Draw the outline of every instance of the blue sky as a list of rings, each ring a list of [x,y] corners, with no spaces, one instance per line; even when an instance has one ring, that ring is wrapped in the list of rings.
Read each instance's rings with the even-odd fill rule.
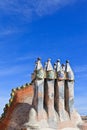
[[[52,59],[52,63],[53,63],[58,59],[60,58],[61,62],[61,63],[65,63],[66,59],[69,59],[72,67],[75,73],[75,106],[79,112],[83,115],[87,115],[87,1],[85,0],[30,0],[32,1],[26,0],[10,0],[12,1],[6,0],[2,0],[4,1],[0,1],[0,115],[3,111],[4,105],[7,103],[10,97],[11,89],[22,85],[26,83],[31,81],[31,73],[33,72],[34,68],[34,63],[37,57],[41,57],[42,59],[42,63],[44,63],[49,57]]]

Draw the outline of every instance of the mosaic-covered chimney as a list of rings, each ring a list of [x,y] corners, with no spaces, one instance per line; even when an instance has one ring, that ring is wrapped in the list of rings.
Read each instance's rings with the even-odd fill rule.
[[[72,113],[74,106],[74,74],[70,66],[69,61],[66,61],[66,62],[65,66],[63,63],[61,66],[60,60],[56,60],[58,61],[54,64],[54,69],[51,63],[51,59],[48,59],[47,63],[46,61],[44,68],[41,63],[41,59],[39,57],[36,62],[36,66],[32,77],[32,81],[34,85],[34,92],[33,105],[38,114],[39,117],[42,116],[42,111],[45,111],[49,120],[57,119],[58,117],[61,121],[68,120],[70,118],[70,114]]]
[[[7,119],[9,118],[10,119],[8,125],[6,129],[7,130],[49,130],[62,130],[66,129],[68,130],[74,128],[79,129],[82,123],[83,123],[81,118],[78,112],[75,110],[74,105],[74,74],[70,65],[69,61],[67,60],[65,64],[61,64],[61,62],[59,59],[55,62],[53,67],[51,60],[52,59],[48,59],[45,63],[45,65],[43,65],[40,58],[38,58],[35,63],[35,68],[33,73],[32,74],[32,79],[31,84],[27,85],[27,84],[19,88],[12,90],[12,96],[10,100],[11,105],[9,106],[6,105],[5,114],[4,112],[5,117],[0,120],[1,121],[3,121],[3,125],[5,125],[6,117]],[[7,111],[7,110],[11,112],[11,113],[10,117]],[[13,109],[14,107],[13,112],[12,111],[12,107]],[[4,128],[1,130],[5,130]]]
[[[61,61],[58,59],[54,64],[54,66],[52,66],[51,59],[49,59],[46,61],[44,66],[42,65],[41,60],[42,59],[38,58],[35,65],[35,69],[32,75],[32,83],[34,92],[31,110],[30,109],[29,116],[29,120],[27,124],[25,124],[25,125],[27,129],[25,130],[43,130],[46,128],[50,128],[53,130],[59,130],[62,128],[68,128],[66,127],[73,128],[78,128],[79,124],[83,123],[82,122],[81,118],[78,112],[75,110],[74,105],[74,74],[72,70],[68,60],[67,59],[66,63],[61,65]]]

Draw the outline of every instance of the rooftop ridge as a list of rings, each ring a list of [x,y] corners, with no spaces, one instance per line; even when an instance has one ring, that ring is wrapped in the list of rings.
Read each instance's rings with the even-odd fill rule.
[[[5,107],[3,108],[3,112],[0,117],[0,122],[5,118],[6,114],[9,109],[7,108],[10,108],[13,102],[17,92],[25,88],[30,87],[31,83],[27,83],[19,87],[17,87],[13,89],[12,90],[10,96],[9,103],[5,104]]]

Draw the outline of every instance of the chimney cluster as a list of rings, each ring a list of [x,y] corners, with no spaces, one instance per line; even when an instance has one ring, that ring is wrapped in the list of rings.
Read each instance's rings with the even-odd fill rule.
[[[39,57],[36,62],[36,64],[35,69],[33,74],[32,72],[32,81],[36,79],[38,79],[39,80],[44,78],[45,79],[46,78],[50,80],[52,79],[65,80],[73,81],[74,80],[74,76],[73,72],[71,68],[68,60],[67,59],[66,64],[67,65],[63,64],[61,66],[59,58],[55,64],[54,62],[54,68],[51,63],[51,59],[48,59],[47,62],[45,62],[44,68],[41,63],[41,59]]]
[[[45,111],[47,115],[47,117],[51,123],[54,118],[60,119],[58,120],[64,121],[68,120],[70,117],[74,107],[73,108],[74,102],[74,74],[71,68],[68,60],[67,59],[65,66],[63,63],[61,66],[59,58],[57,61],[54,65],[54,68],[51,63],[51,59],[48,59],[47,63],[46,61],[44,68],[41,63],[41,59],[39,57],[36,62],[36,64],[34,72],[32,75],[32,82],[34,86],[34,92],[33,103],[32,103],[34,107],[38,114],[38,118],[42,118],[42,114],[44,110]]]

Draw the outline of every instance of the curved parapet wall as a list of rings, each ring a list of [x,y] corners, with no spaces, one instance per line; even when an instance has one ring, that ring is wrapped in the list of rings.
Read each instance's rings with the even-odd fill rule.
[[[20,87],[15,88],[17,89],[12,89],[11,96],[10,100],[9,98],[9,103],[5,105],[4,112],[1,116],[0,121],[0,130],[5,130],[7,128],[9,123],[11,119],[12,114],[14,110],[19,105],[17,104],[27,103],[25,104],[30,104],[31,106],[32,102],[33,94],[33,89],[32,85],[31,85],[27,83],[27,84],[24,85]]]

